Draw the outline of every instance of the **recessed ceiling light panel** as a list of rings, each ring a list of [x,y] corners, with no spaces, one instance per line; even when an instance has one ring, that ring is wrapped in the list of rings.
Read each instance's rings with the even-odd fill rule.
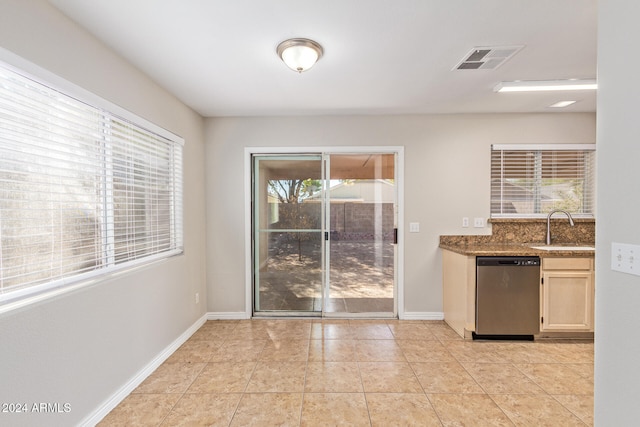
[[[576,103],[578,101],[559,101],[549,106],[549,108],[564,108]]]
[[[595,79],[582,80],[572,79],[567,80],[535,81],[524,81],[502,82],[495,86],[494,91],[497,92],[524,92],[547,91],[558,91],[581,90],[593,90],[597,89],[597,83]]]

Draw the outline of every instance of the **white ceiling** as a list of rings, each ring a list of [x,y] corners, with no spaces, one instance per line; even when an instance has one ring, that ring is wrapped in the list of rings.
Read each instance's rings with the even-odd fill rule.
[[[511,93],[494,93],[493,88],[499,81],[596,78],[596,0],[176,0],[48,0],[56,7],[179,98],[204,116],[309,115],[520,112],[594,112],[596,107],[595,92]],[[281,41],[294,37],[312,38],[324,47],[324,57],[308,72],[298,74],[288,69],[275,54],[276,47]],[[495,70],[452,70],[473,47],[525,45],[519,53]],[[562,109],[549,109],[549,105],[562,100],[578,100],[575,105]]]

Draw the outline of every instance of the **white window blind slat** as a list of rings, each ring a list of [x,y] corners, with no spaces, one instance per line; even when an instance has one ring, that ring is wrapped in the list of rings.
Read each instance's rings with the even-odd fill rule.
[[[546,216],[552,209],[564,209],[576,216],[593,217],[595,202],[594,180],[595,176],[595,147],[587,145],[570,149],[571,145],[563,145],[557,150],[553,144],[545,146],[524,146],[520,149],[516,146],[500,147],[492,146],[491,165],[491,217],[533,217]]]
[[[94,106],[62,93],[0,64],[0,304],[67,285],[102,274],[182,252],[182,140],[174,139],[166,132],[155,132],[148,129],[148,122],[134,117],[130,120],[109,112],[102,106]]]

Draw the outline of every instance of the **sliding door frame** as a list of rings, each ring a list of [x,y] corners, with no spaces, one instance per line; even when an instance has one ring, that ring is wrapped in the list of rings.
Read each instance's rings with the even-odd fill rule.
[[[354,154],[363,153],[396,154],[396,212],[398,233],[397,256],[395,270],[395,279],[397,314],[401,320],[404,316],[404,185],[404,146],[319,146],[317,147],[245,147],[244,152],[244,196],[245,204],[244,208],[245,222],[245,312],[246,318],[251,318],[253,314],[253,293],[252,214],[252,155],[277,154]]]

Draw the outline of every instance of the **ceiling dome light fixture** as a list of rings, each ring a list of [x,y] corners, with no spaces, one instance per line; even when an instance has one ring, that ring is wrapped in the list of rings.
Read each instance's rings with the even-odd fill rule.
[[[322,46],[313,40],[302,38],[293,38],[281,42],[277,47],[277,54],[288,67],[294,71],[301,73],[311,68],[323,55],[323,50]]]

